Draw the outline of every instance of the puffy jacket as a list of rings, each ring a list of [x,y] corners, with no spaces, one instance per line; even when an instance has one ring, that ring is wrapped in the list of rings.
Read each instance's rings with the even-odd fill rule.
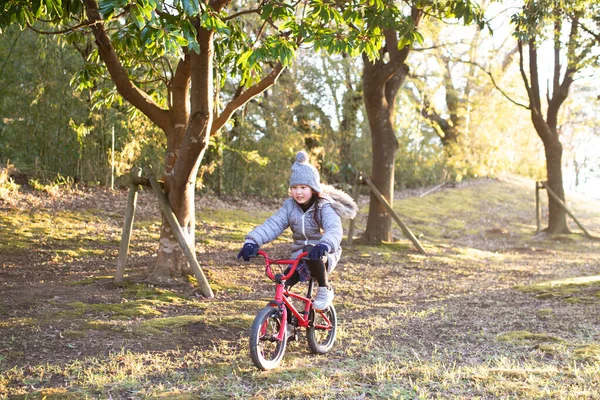
[[[298,256],[306,245],[315,245],[319,243],[323,243],[329,246],[330,250],[328,254],[328,267],[329,273],[334,269],[341,256],[342,250],[340,245],[343,235],[343,230],[340,216],[354,218],[358,207],[347,194],[330,186],[323,185],[323,191],[319,194],[319,198],[305,213],[301,208],[291,197],[286,199],[282,207],[262,224],[254,229],[246,236],[246,240],[256,243],[259,247],[274,240],[279,236],[289,227],[292,232],[293,243],[292,248],[294,258]],[[315,212],[319,213],[315,220]]]

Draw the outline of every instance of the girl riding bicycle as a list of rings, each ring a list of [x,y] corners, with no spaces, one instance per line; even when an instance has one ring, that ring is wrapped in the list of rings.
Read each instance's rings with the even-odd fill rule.
[[[312,276],[319,285],[313,307],[318,310],[325,310],[332,303],[334,296],[333,288],[329,282],[328,277],[335,267],[340,258],[342,251],[340,244],[343,236],[341,217],[354,218],[358,208],[352,198],[345,193],[330,186],[320,184],[319,171],[309,163],[307,152],[301,151],[296,154],[296,160],[292,166],[289,186],[291,197],[284,202],[281,208],[261,225],[255,228],[246,236],[246,240],[238,256],[246,261],[252,256],[257,255],[258,248],[276,239],[289,227],[292,232],[293,244],[291,257],[296,258],[302,251],[308,251],[309,259],[298,267],[293,277],[286,282],[286,286],[291,286],[299,281],[306,281]]]

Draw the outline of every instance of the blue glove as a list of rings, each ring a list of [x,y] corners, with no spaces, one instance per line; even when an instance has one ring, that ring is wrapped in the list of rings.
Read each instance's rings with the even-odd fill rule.
[[[323,243],[319,243],[312,248],[309,254],[310,261],[311,260],[319,260],[329,252],[329,246]]]
[[[243,246],[237,257],[238,259],[243,258],[244,261],[249,261],[250,257],[257,256],[257,251],[258,253],[259,246],[254,243],[250,242],[246,242]]]

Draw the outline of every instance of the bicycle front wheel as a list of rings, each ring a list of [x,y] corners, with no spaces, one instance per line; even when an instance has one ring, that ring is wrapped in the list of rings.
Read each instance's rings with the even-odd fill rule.
[[[332,305],[324,311],[316,311],[311,308],[310,315],[310,325],[307,331],[307,338],[309,347],[314,354],[325,354],[332,348],[336,337],[337,329],[337,315],[334,306]]]
[[[282,359],[285,351],[287,339],[287,334],[284,334],[282,341],[277,339],[282,325],[282,318],[281,313],[277,308],[271,307],[267,307],[259,311],[255,318],[251,328],[250,339],[250,352],[253,363],[261,370],[269,370],[278,366]]]

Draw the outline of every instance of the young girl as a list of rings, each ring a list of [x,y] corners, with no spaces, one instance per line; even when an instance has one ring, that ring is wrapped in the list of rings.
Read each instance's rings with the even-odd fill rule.
[[[290,197],[276,213],[249,233],[238,257],[248,261],[250,256],[255,255],[260,247],[274,240],[289,227],[292,231],[293,245],[291,258],[295,258],[303,251],[309,251],[309,258],[305,264],[299,264],[297,272],[285,285],[290,286],[299,281],[306,281],[311,274],[319,284],[313,307],[318,310],[325,310],[332,304],[334,293],[327,276],[332,272],[340,258],[342,251],[340,246],[343,235],[341,217],[354,218],[358,208],[352,198],[345,193],[330,186],[321,185],[319,173],[316,168],[309,163],[307,152],[301,151],[296,154],[296,160],[291,168],[290,185]]]

